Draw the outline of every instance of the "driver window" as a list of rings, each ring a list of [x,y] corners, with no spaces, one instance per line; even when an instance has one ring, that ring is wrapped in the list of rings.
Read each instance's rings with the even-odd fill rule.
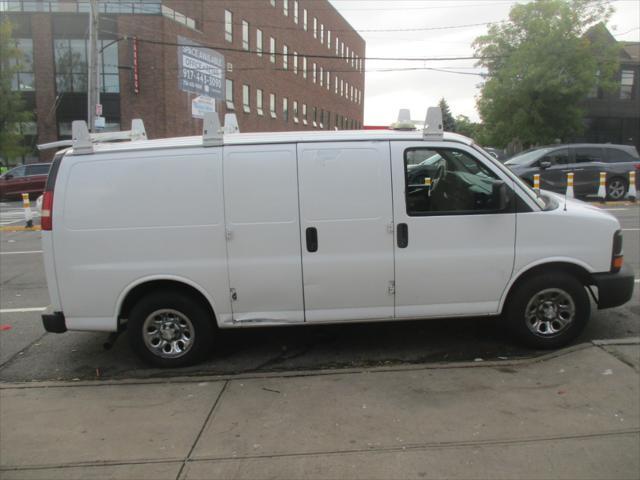
[[[13,169],[6,173],[13,175],[12,176],[15,178],[26,176],[25,175],[26,166],[22,165],[17,167]]]
[[[405,194],[407,214],[411,216],[419,216],[439,214],[459,214],[496,213],[497,207],[493,193],[494,185],[499,178],[477,159],[463,151],[450,149],[434,149],[416,148],[406,150],[404,155],[405,175]]]

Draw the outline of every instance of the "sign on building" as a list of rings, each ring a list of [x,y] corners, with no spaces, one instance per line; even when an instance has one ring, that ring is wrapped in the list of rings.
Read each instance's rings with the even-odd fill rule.
[[[212,49],[200,46],[196,42],[184,37],[178,36],[178,53],[179,75],[179,88],[183,91],[207,96],[220,100],[224,98],[224,90],[225,80],[224,76],[225,68],[224,56]]]
[[[192,100],[192,114],[193,118],[204,118],[205,113],[215,112],[215,101],[212,97],[204,96],[198,96]]]

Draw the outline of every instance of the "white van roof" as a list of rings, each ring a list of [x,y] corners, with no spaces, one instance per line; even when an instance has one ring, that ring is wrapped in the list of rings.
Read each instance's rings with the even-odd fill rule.
[[[296,131],[278,132],[236,133],[223,135],[222,145],[241,145],[264,144],[329,142],[402,140],[419,141],[424,139],[422,131],[368,130],[345,130],[341,131]],[[125,142],[95,143],[93,148],[95,153],[139,150],[201,147],[203,143],[203,136],[191,136],[149,140],[137,140]],[[473,140],[458,134],[444,132],[442,141],[456,142],[471,145]]]

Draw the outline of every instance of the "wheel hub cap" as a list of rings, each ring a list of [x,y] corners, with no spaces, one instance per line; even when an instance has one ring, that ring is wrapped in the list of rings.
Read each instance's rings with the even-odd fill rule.
[[[525,312],[525,318],[527,326],[535,335],[546,337],[555,336],[567,329],[574,321],[576,309],[575,304],[570,294],[558,288],[552,288],[543,290],[534,295],[528,303]]]
[[[162,309],[152,312],[145,320],[143,326],[143,332],[145,345],[153,354],[163,358],[177,358],[183,356],[192,348],[194,339],[194,330],[193,325],[189,318],[184,314],[178,311],[170,309]]]

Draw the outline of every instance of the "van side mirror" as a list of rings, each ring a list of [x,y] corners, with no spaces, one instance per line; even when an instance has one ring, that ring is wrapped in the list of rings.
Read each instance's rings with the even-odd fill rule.
[[[14,178],[14,175],[9,173],[8,173],[3,176],[3,177],[6,181],[7,180]]]
[[[543,170],[548,168],[551,167],[551,162],[549,161],[541,161],[540,164],[539,163],[541,169],[543,169]]]
[[[504,211],[507,207],[510,201],[510,193],[511,191],[504,181],[500,180],[495,180],[492,185],[492,192],[491,196],[493,205],[497,211]]]

